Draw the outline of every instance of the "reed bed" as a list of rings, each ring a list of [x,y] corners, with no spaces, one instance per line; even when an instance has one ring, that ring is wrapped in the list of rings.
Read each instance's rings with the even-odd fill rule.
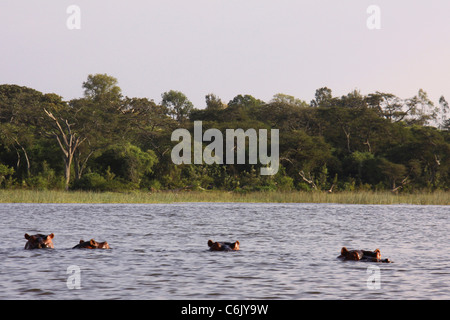
[[[18,190],[0,190],[0,203],[168,203],[191,202],[219,202],[242,203],[328,203],[351,204],[382,204],[386,205],[399,204],[430,205],[450,205],[450,192],[440,191],[436,192],[408,193],[394,194],[389,192],[339,192],[335,193],[315,192],[259,192],[245,193],[218,191],[162,192],[151,193],[147,192],[136,192],[122,193],[104,192],[100,193],[92,192],[79,192]]]

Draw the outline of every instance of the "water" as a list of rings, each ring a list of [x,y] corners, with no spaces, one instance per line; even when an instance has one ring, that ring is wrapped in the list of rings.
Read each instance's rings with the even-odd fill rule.
[[[1,232],[4,242],[0,249],[0,299],[211,299],[216,300],[241,299],[450,299],[449,210],[444,206],[373,206],[318,204],[181,204],[159,205],[21,204],[0,204]],[[389,258],[396,263],[390,264],[343,262],[336,259],[342,246],[373,250],[379,247],[383,258]],[[24,250],[24,233],[55,233],[54,250]],[[218,241],[241,241],[241,250],[237,252],[208,252],[207,239]],[[113,250],[71,250],[81,239],[107,241]],[[78,266],[81,289],[69,289],[68,279],[75,274],[67,273],[70,266]]]

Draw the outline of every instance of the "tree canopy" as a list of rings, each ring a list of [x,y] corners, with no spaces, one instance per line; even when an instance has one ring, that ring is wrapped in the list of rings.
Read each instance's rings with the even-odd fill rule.
[[[419,190],[448,190],[450,186],[450,139],[447,100],[443,96],[436,105],[422,88],[413,98],[402,99],[391,93],[379,92],[363,95],[356,90],[340,97],[333,96],[332,90],[326,87],[317,89],[314,100],[309,103],[290,95],[277,93],[267,102],[247,94],[238,94],[227,103],[213,93],[205,95],[206,109],[197,109],[184,93],[173,90],[162,93],[160,104],[147,97],[128,97],[123,95],[117,79],[106,74],[88,75],[82,86],[85,96],[68,101],[53,93],[43,93],[31,88],[8,84],[0,85],[0,188],[91,190],[99,191],[209,189],[244,191],[271,190],[319,190],[337,192],[341,190],[390,190],[394,192],[405,192]],[[218,129],[225,135],[226,129],[279,129],[280,168],[275,176],[263,176],[259,174],[262,164],[187,164],[175,165],[171,160],[171,151],[176,143],[171,140],[172,132],[177,129],[185,129],[194,134],[194,121],[202,121],[203,130]]]

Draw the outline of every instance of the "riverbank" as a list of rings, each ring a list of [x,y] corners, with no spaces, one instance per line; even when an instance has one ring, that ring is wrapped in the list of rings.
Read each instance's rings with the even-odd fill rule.
[[[0,203],[169,203],[192,202],[218,202],[249,203],[329,203],[352,204],[403,204],[426,205],[450,205],[450,193],[441,191],[430,193],[413,193],[395,194],[388,192],[339,192],[330,194],[325,192],[260,192],[244,193],[217,191],[189,192],[158,192],[154,193],[146,192],[115,193],[107,192],[100,193],[90,192],[39,191],[23,190],[0,190]]]

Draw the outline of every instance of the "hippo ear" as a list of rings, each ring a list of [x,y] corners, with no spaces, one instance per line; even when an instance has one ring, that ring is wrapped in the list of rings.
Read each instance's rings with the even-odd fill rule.
[[[97,245],[96,244],[95,240],[93,239],[90,240],[90,245],[93,246]]]
[[[104,249],[110,249],[109,245],[107,241],[106,241],[102,243],[99,247],[103,248]]]
[[[213,246],[214,242],[212,240],[208,240],[208,246],[211,247]]]
[[[85,241],[81,239],[79,243],[80,244],[84,243]]]
[[[46,239],[53,239],[54,237],[54,233],[52,233],[46,237],[48,238]]]
[[[24,235],[25,239],[29,240],[31,238],[27,233]]]
[[[376,256],[377,259],[381,259],[381,253],[379,249],[377,248],[374,252]]]

